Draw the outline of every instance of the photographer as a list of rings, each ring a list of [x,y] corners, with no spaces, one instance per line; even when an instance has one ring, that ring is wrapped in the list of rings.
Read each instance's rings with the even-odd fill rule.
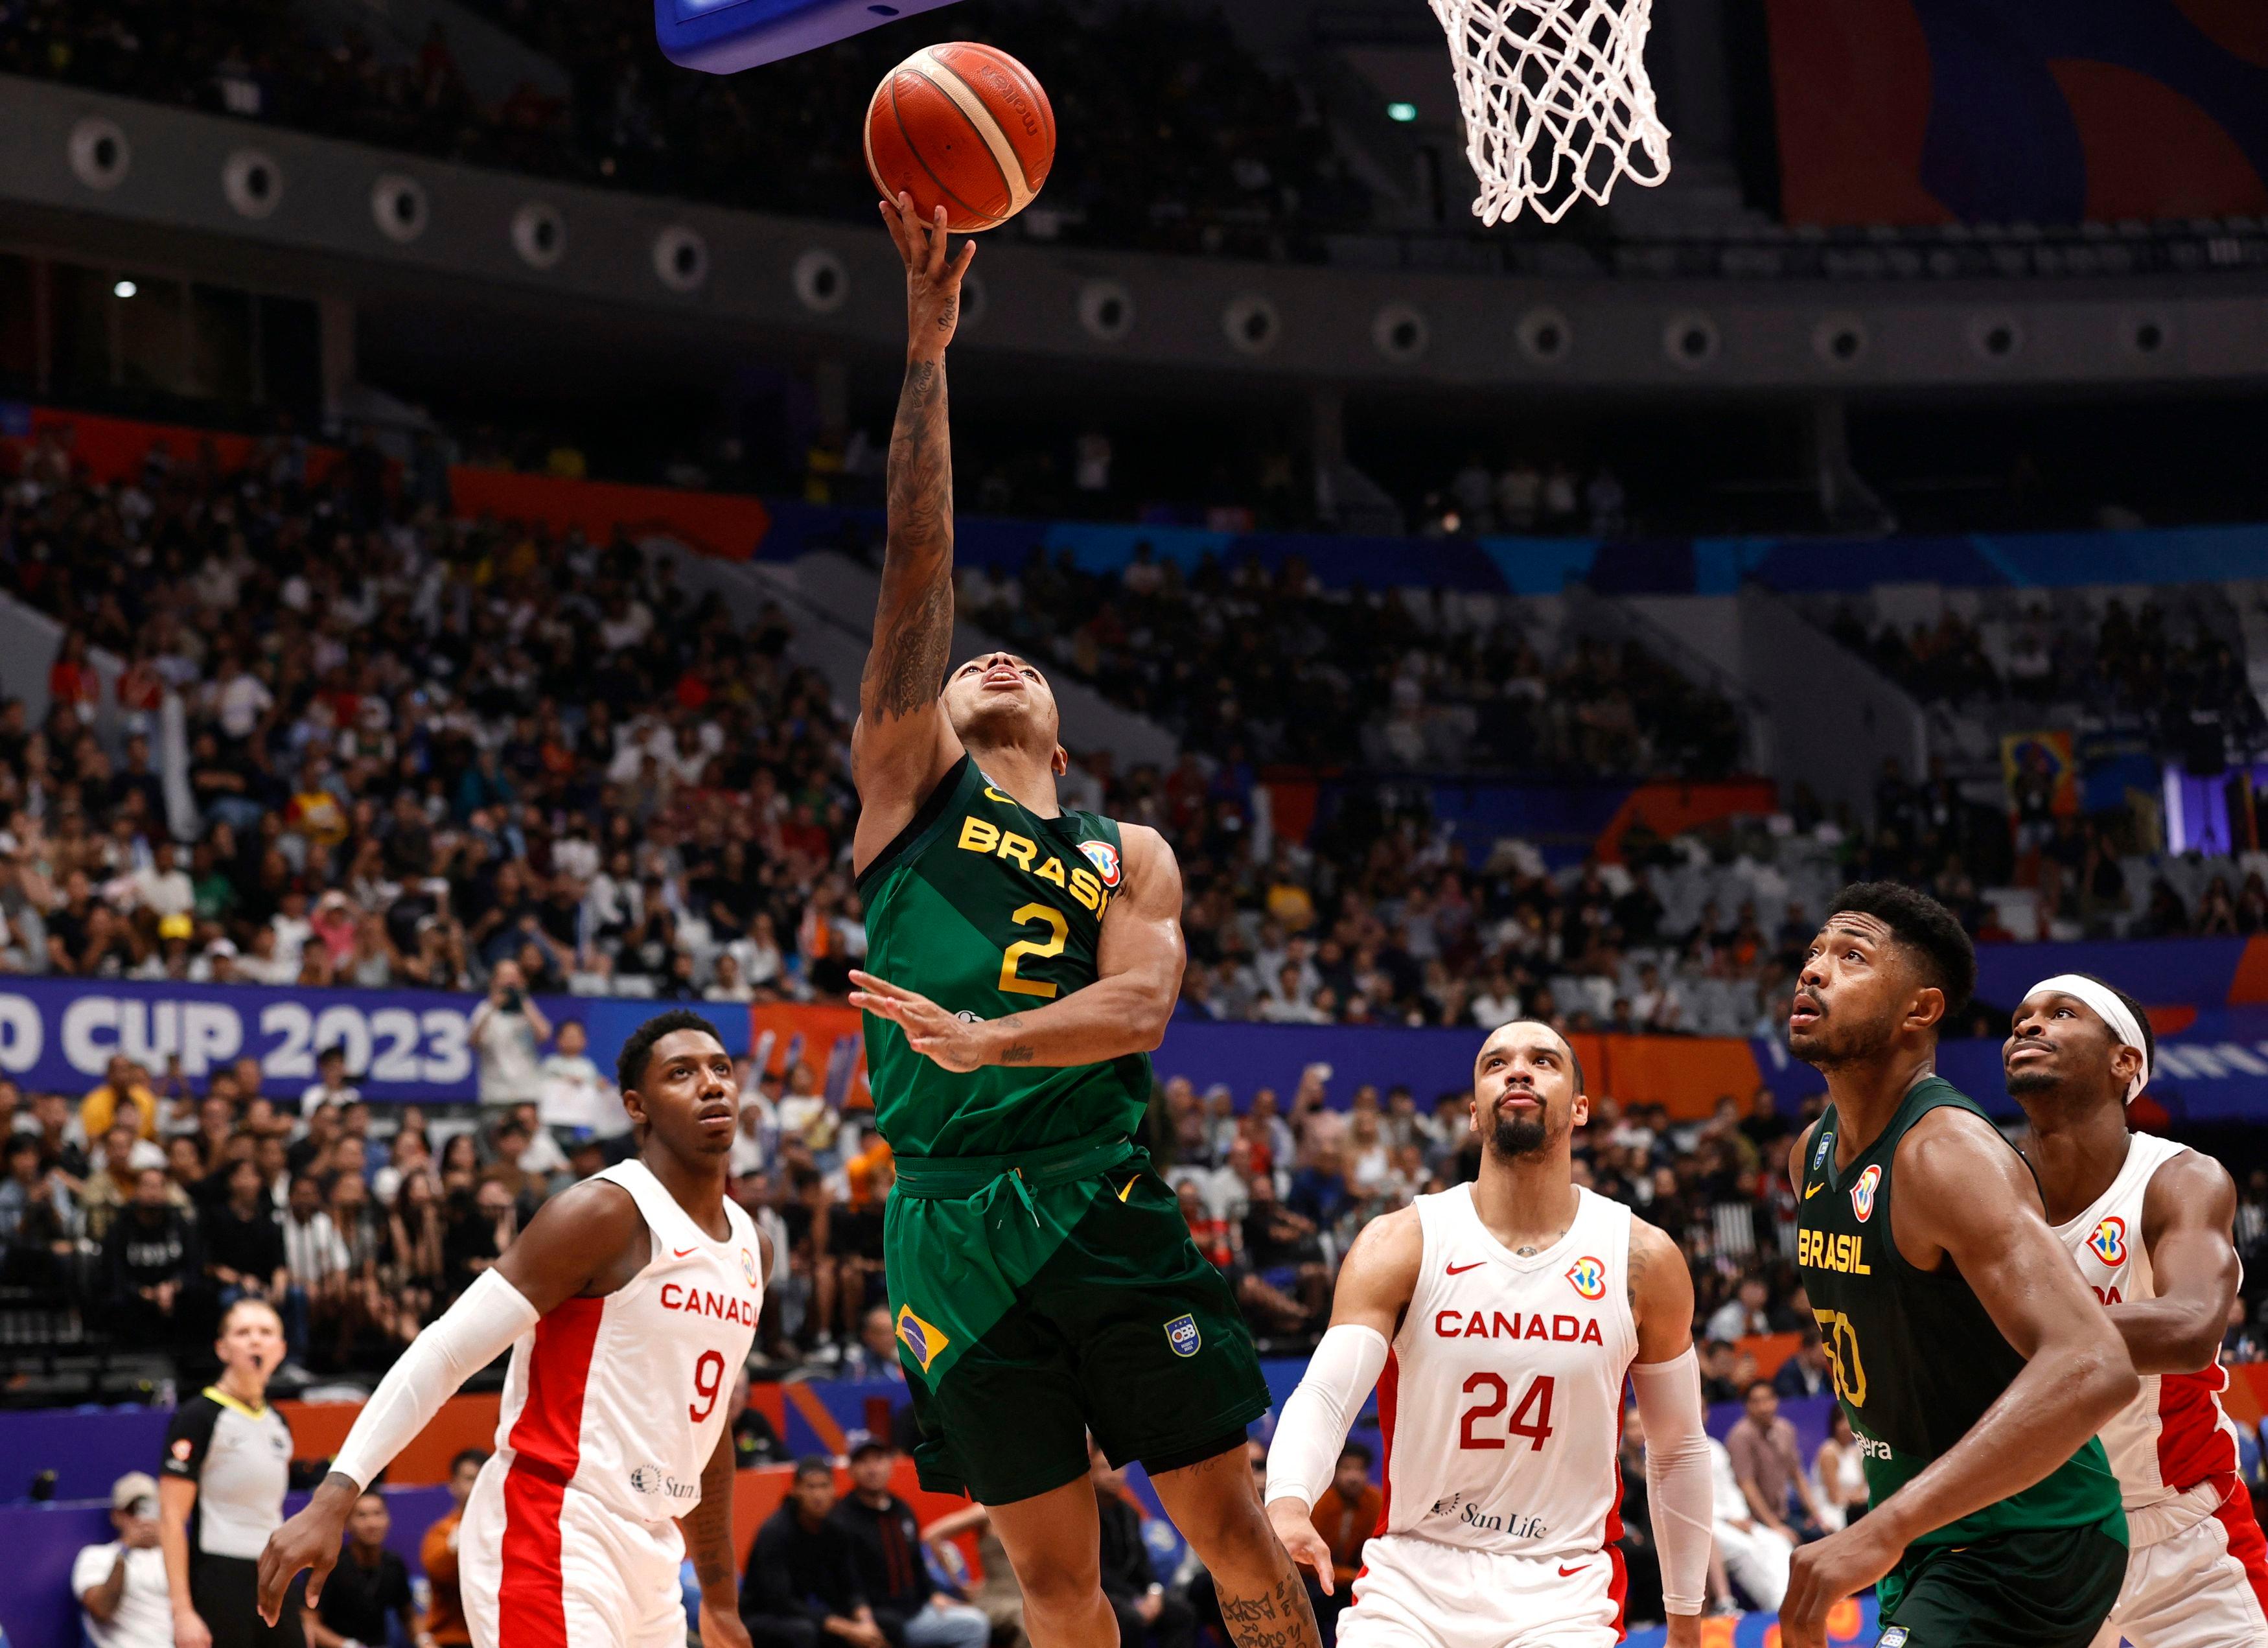
[[[543,1093],[537,1048],[552,1036],[552,1026],[526,990],[524,977],[518,963],[507,960],[496,965],[488,996],[472,1015],[468,1035],[478,1052],[478,1092],[483,1106],[539,1102]]]

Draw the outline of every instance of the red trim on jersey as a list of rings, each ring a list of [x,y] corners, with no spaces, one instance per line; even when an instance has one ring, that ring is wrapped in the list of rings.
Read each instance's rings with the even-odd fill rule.
[[[1382,1443],[1381,1507],[1374,1534],[1382,1535],[1388,1532],[1393,1485],[1392,1458],[1397,1402],[1399,1372],[1397,1354],[1390,1348],[1377,1387],[1377,1408]]]
[[[1624,1406],[1618,1398],[1616,1437],[1612,1458],[1615,1485],[1613,1499],[1606,1518],[1603,1538],[1604,1547],[1612,1564],[1609,1593],[1615,1608],[1614,1625],[1618,1643],[1626,1637],[1625,1602],[1627,1585],[1625,1561],[1618,1545],[1624,1531],[1620,1512],[1624,1486],[1620,1466],[1620,1446],[1624,1426]]]
[[[2237,1466],[2236,1449],[2218,1397],[2229,1383],[2227,1371],[2216,1365],[2193,1373],[2161,1375],[2158,1409],[2160,1428],[2156,1447],[2161,1482],[2180,1492],[2212,1477],[2234,1474]]]
[[[1377,1387],[1377,1407],[1381,1435],[1381,1505],[1373,1536],[1381,1536],[1388,1534],[1391,1506],[1392,1480],[1392,1451],[1398,1390],[1398,1358],[1391,1345]],[[1349,1584],[1350,1604],[1355,1600],[1355,1589],[1367,1574],[1367,1562],[1363,1563]]]
[[[2264,1614],[2268,1614],[2268,1538],[2264,1538],[2253,1508],[2250,1491],[2233,1472],[2213,1479],[2221,1493],[2221,1502],[2214,1515],[2224,1527],[2229,1552],[2242,1563],[2256,1599],[2260,1602]]]
[[[565,1648],[560,1523],[563,1490],[579,1464],[579,1433],[592,1353],[604,1305],[602,1298],[567,1299],[539,1321],[528,1366],[526,1399],[507,1440],[515,1455],[504,1485],[505,1523],[502,1541],[498,1609],[501,1648]]]

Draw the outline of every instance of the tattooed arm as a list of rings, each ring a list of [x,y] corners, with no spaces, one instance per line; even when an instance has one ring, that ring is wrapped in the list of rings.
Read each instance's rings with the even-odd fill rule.
[[[699,1503],[679,1523],[700,1583],[699,1635],[703,1648],[751,1648],[749,1637],[739,1615],[732,1520],[735,1460],[733,1436],[728,1424],[719,1435],[718,1445],[701,1475]]]
[[[886,553],[872,644],[861,682],[859,718],[853,733],[853,776],[863,805],[854,845],[854,862],[863,868],[898,834],[962,750],[939,703],[954,630],[952,480],[945,354],[958,319],[961,281],[975,251],[973,240],[948,262],[944,210],[924,225],[904,195],[880,208],[906,267],[909,311],[908,365],[887,458]]]

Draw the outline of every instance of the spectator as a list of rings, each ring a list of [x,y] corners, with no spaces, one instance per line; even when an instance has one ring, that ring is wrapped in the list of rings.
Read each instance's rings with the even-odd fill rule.
[[[194,1293],[202,1276],[194,1225],[168,1196],[169,1182],[162,1166],[140,1171],[132,1200],[111,1224],[104,1243],[102,1262],[116,1335],[129,1343],[177,1344],[185,1339]]]
[[[747,1369],[744,1366],[737,1377],[733,1398],[731,1433],[733,1438],[736,1468],[743,1469],[780,1462],[784,1453],[779,1438],[765,1412],[751,1401],[752,1384]]]
[[[1756,1518],[1738,1482],[1726,1445],[1712,1438],[1709,1444],[1712,1469],[1712,1527],[1716,1557],[1741,1595],[1734,1600],[1755,1611],[1777,1610],[1786,1596],[1795,1539],[1784,1527],[1769,1526]]]
[[[421,1563],[431,1592],[423,1630],[437,1648],[470,1648],[471,1638],[462,1604],[460,1585],[459,1534],[464,1508],[488,1455],[477,1449],[464,1449],[453,1458],[446,1484],[453,1507],[428,1527],[420,1545]]]
[[[541,1101],[542,1084],[536,1049],[551,1036],[551,1026],[526,990],[521,968],[508,960],[497,964],[486,997],[473,1012],[468,1035],[478,1052],[478,1090],[483,1106]]]
[[[1353,1580],[1362,1566],[1364,1543],[1380,1527],[1383,1495],[1369,1476],[1373,1461],[1370,1449],[1359,1443],[1349,1442],[1342,1450],[1331,1484],[1317,1500],[1314,1508],[1314,1525],[1332,1553],[1334,1588],[1328,1597],[1310,1593],[1322,1625],[1325,1613],[1334,1623],[1325,1628],[1326,1636],[1332,1634],[1338,1614],[1347,1606]]]
[[[790,1494],[757,1531],[744,1577],[739,1608],[755,1648],[812,1648],[835,1638],[858,1648],[889,1648],[889,1639],[878,1623],[859,1581],[858,1561],[849,1537],[831,1516],[837,1499],[832,1468],[825,1459],[809,1455],[798,1461]]]
[[[918,1521],[911,1508],[891,1490],[890,1480],[898,1455],[887,1441],[871,1438],[853,1449],[849,1459],[853,1490],[834,1507],[829,1519],[847,1535],[857,1563],[862,1593],[869,1600],[876,1623],[895,1648],[984,1648],[990,1637],[990,1625],[982,1610],[952,1598],[931,1581],[924,1562]]]
[[[848,1379],[891,1381],[902,1384],[905,1379],[891,1313],[887,1305],[877,1305],[862,1312],[858,1338],[843,1353],[838,1376]]]
[[[1123,1472],[1111,1465],[1099,1446],[1090,1442],[1090,1478],[1095,1491],[1101,1524],[1101,1578],[1103,1593],[1117,1620],[1121,1641],[1130,1648],[1147,1643],[1157,1648],[1192,1648],[1196,1637],[1197,1616],[1186,1600],[1168,1593],[1157,1580],[1141,1533],[1141,1514],[1125,1496]]]
[[[923,1539],[937,1563],[949,1571],[960,1571],[963,1565],[957,1541],[967,1534],[976,1539],[980,1577],[968,1593],[970,1601],[983,1611],[991,1627],[992,1640],[1002,1648],[1020,1648],[1024,1642],[1022,1595],[1010,1560],[983,1505],[972,1504],[934,1520],[923,1529]]]
[[[304,1117],[320,1109],[360,1102],[360,1090],[349,1082],[346,1051],[342,1045],[335,1043],[321,1049],[317,1061],[318,1079],[302,1092],[299,1111]]]
[[[357,1648],[393,1641],[389,1620],[398,1622],[401,1640],[415,1641],[419,1634],[407,1565],[399,1555],[385,1547],[392,1519],[383,1495],[366,1490],[357,1500],[348,1519],[345,1549],[321,1585],[318,1608],[302,1610],[306,1648]]]
[[[160,1119],[158,1102],[147,1080],[146,1072],[124,1055],[113,1055],[107,1063],[106,1080],[86,1093],[80,1108],[80,1126],[87,1140],[101,1138],[109,1131],[122,1104],[137,1111],[136,1129],[139,1137],[154,1142],[158,1136]]]
[[[205,1210],[201,1224],[203,1260],[223,1309],[239,1298],[258,1298],[283,1310],[291,1280],[282,1232],[271,1203],[264,1194],[259,1166],[247,1154],[230,1164],[225,1177],[226,1200]]]
[[[1810,1482],[1820,1523],[1826,1532],[1837,1532],[1867,1512],[1870,1494],[1863,1468],[1863,1460],[1848,1416],[1837,1402],[1829,1409],[1827,1432],[1814,1457]]]
[[[85,1612],[84,1630],[93,1648],[174,1648],[175,1638],[163,1555],[159,1548],[158,1490],[156,1479],[138,1471],[118,1477],[112,1490],[110,1519],[119,1536],[115,1541],[81,1549],[72,1565],[71,1589]]]
[[[539,1070],[541,1123],[563,1149],[584,1138],[617,1138],[629,1131],[629,1121],[613,1084],[587,1055],[587,1032],[580,1020],[566,1019],[557,1026],[555,1050],[542,1060]]]
[[[42,1169],[41,1136],[35,1130],[10,1133],[5,1142],[4,1176],[0,1176],[0,1283],[48,1295],[63,1284],[65,1265],[74,1253],[75,1206],[59,1168]]]
[[[1758,1273],[1742,1276],[1733,1299],[1727,1300],[1709,1317],[1705,1330],[1710,1339],[1729,1343],[1746,1336],[1767,1335],[1773,1329],[1767,1306],[1771,1293],[1769,1280]]]
[[[1780,1365],[1772,1382],[1777,1394],[1782,1400],[1805,1398],[1831,1393],[1831,1373],[1825,1350],[1815,1328],[1803,1330],[1798,1350]]]
[[[1795,1543],[1808,1532],[1815,1538],[1821,1525],[1793,1424],[1778,1413],[1778,1395],[1769,1382],[1756,1379],[1745,1394],[1745,1412],[1724,1438],[1737,1484],[1755,1520]],[[1800,1509],[1800,1522],[1791,1514],[1791,1496]]]

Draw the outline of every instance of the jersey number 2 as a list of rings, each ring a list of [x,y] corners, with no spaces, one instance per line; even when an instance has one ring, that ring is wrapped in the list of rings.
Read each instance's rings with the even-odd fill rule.
[[[1059,955],[1064,949],[1068,935],[1068,921],[1059,910],[1035,901],[1014,910],[1010,919],[1019,926],[1038,922],[1049,929],[1049,937],[1042,940],[1020,940],[1005,947],[998,983],[1001,992],[1028,995],[1052,1000],[1059,991],[1055,982],[1024,979],[1018,975],[1019,963],[1025,958],[1045,959]]]
[[[712,1349],[703,1351],[696,1362],[693,1379],[695,1394],[702,1399],[698,1405],[688,1404],[688,1417],[696,1424],[705,1421],[716,1407],[722,1387],[725,1362],[720,1353]]]
[[[1551,1433],[1551,1417],[1555,1384],[1553,1375],[1537,1375],[1506,1422],[1506,1435],[1529,1440],[1531,1451],[1540,1451]],[[1468,1396],[1492,1387],[1493,1401],[1468,1409],[1462,1416],[1460,1446],[1466,1450],[1501,1450],[1508,1446],[1505,1438],[1477,1435],[1475,1422],[1503,1414],[1509,1401],[1508,1387],[1503,1378],[1492,1372],[1476,1372],[1467,1379],[1462,1388]]]

